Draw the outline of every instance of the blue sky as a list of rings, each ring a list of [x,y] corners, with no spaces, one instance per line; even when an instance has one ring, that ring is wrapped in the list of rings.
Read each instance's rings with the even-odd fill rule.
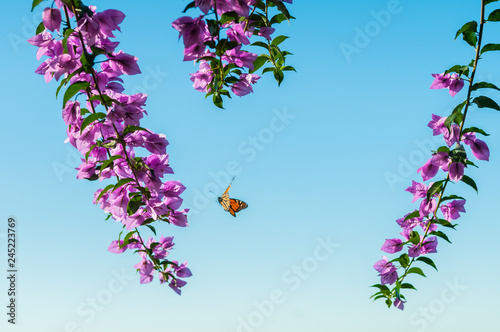
[[[217,109],[190,85],[189,74],[196,70],[191,62],[182,62],[182,43],[170,25],[189,1],[174,1],[137,5],[134,1],[93,1],[99,10],[117,8],[127,15],[118,38],[122,50],[138,57],[143,74],[126,78],[126,92],[144,92],[149,94],[143,126],[167,135],[173,177],[187,186],[184,205],[192,210],[189,228],[161,227],[161,234],[176,236],[172,259],[188,260],[193,274],[180,297],[157,281],[141,286],[132,267],[139,258],[128,253],[116,255],[105,250],[121,229],[119,223],[104,220],[106,215],[91,202],[99,183],[76,180],[77,152],[65,142],[66,132],[61,116],[61,100],[55,100],[56,82],[48,84],[36,73],[36,48],[26,42],[39,20],[41,9],[30,14],[30,1],[12,2],[0,24],[3,32],[1,57],[3,65],[2,96],[2,182],[1,205],[2,221],[13,215],[18,222],[18,326],[13,328],[2,318],[1,331],[107,331],[111,328],[132,331],[139,328],[165,328],[207,332],[328,331],[385,331],[392,323],[401,331],[491,331],[497,311],[499,260],[494,243],[499,230],[498,201],[500,140],[494,130],[500,123],[496,111],[471,109],[467,124],[481,127],[492,135],[485,139],[491,150],[490,163],[478,162],[480,168],[467,170],[479,185],[479,195],[460,184],[452,189],[469,200],[457,231],[447,231],[453,245],[440,241],[437,254],[431,255],[440,272],[424,267],[428,278],[415,277],[410,280],[419,292],[406,292],[406,311],[388,310],[382,302],[371,303],[372,285],[379,282],[372,266],[383,255],[379,249],[386,238],[397,237],[400,230],[395,220],[416,207],[404,189],[419,178],[415,171],[430,155],[429,149],[439,146],[427,125],[432,113],[444,116],[466,97],[464,91],[452,99],[446,91],[429,90],[433,74],[455,65],[469,63],[474,51],[462,41],[453,39],[461,24],[479,17],[479,2],[389,0],[335,1],[296,2],[289,9],[297,19],[279,29],[290,38],[282,46],[293,53],[288,62],[296,68],[278,89],[273,78],[264,76],[254,88],[255,94],[226,101],[226,110]],[[250,204],[235,219],[219,207],[215,195],[206,192],[222,193],[233,174],[237,174],[230,194]],[[491,51],[480,64],[476,78],[499,84],[498,55]],[[486,29],[485,42],[497,42],[499,28],[490,23]],[[6,279],[0,282],[1,303],[6,303]],[[2,253],[6,248],[5,222],[0,230]],[[5,253],[1,268],[7,270]]]

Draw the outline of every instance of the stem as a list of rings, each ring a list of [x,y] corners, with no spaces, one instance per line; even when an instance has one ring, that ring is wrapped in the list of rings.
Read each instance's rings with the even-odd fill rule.
[[[250,19],[248,18],[246,21],[246,22],[243,32],[245,33],[247,31],[249,24]],[[253,9],[252,10],[252,11],[249,16],[251,16],[255,11],[257,7],[257,5],[255,4]]]
[[[115,132],[117,136],[117,141],[121,144],[123,152],[125,155],[125,159],[127,163],[132,171],[134,178],[135,182],[139,188],[143,188],[139,182],[135,167],[126,150],[126,145],[124,139],[120,134],[114,123],[112,123]],[[99,87],[98,81],[95,69],[91,68],[90,74],[91,74],[93,82],[100,98],[101,102],[105,109],[107,114],[109,111],[108,106],[107,106],[102,92]],[[147,254],[153,263],[157,271],[163,272],[162,266],[156,263],[158,260],[152,257],[152,251],[148,249],[143,241],[142,237],[140,235],[137,226],[135,229],[137,233],[141,243]],[[86,45],[82,35],[81,31],[78,31],[78,36],[82,45],[82,49],[84,56],[87,54]],[[64,6],[65,13],[68,27],[71,28],[67,6]],[[73,8],[73,12],[75,16],[75,20],[78,21],[76,10],[76,6],[74,0],[71,3]],[[86,92],[89,100],[93,95],[89,87]],[[93,112],[96,112],[92,100],[90,103]],[[112,157],[108,147],[106,150],[108,157]],[[101,136],[104,137],[101,129]],[[118,174],[116,176],[119,181]],[[142,194],[144,192],[139,189]]]
[[[468,109],[470,102],[471,89],[474,79],[480,54],[484,24],[485,22],[484,15],[485,17],[485,7],[484,0],[481,0],[481,15],[479,29],[478,37],[478,41],[476,49],[476,53],[473,67],[469,83],[469,87],[466,102],[463,119],[462,123],[460,127],[459,136],[461,139],[461,135],[467,114]]]
[[[219,56],[220,62],[219,60],[220,66],[220,82],[216,88],[216,91],[219,91],[219,87],[222,88],[224,80],[224,70],[222,60],[222,53],[221,55],[219,51],[217,51],[217,44],[216,47],[216,55]],[[217,12],[217,0],[214,0],[214,13],[216,21],[217,27],[217,41],[219,44],[220,40],[220,25],[219,18]]]
[[[475,58],[470,78],[469,83],[465,108],[464,113],[461,124],[460,123],[459,139],[460,141],[456,144],[459,145],[462,137],[462,132],[465,122],[467,113],[470,103],[470,98],[475,75],[480,55],[483,31],[485,21],[484,17],[485,13],[485,7],[484,0],[481,0],[481,15],[478,36],[478,42],[475,51],[476,51]],[[427,237],[430,229],[430,226],[438,220],[437,216],[437,212],[439,209],[447,185],[450,180],[449,172],[440,193],[436,207],[436,208],[433,212],[432,218],[428,220],[424,234],[421,241],[418,245],[422,245]],[[405,269],[404,273],[398,279],[398,281],[401,285],[403,281],[416,258],[414,257]],[[395,288],[391,294],[395,293]]]

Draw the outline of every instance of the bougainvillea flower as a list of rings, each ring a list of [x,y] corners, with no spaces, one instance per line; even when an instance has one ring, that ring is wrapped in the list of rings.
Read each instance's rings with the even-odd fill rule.
[[[95,14],[94,17],[99,24],[101,33],[107,37],[115,37],[112,32],[112,31],[116,30],[121,31],[119,25],[125,19],[125,14],[118,10],[110,9]]]
[[[430,89],[439,89],[448,88],[451,96],[454,96],[463,88],[464,84],[463,80],[458,78],[460,77],[455,73],[453,75],[441,73],[442,74],[431,74],[435,79],[431,85]]]
[[[203,60],[201,60],[199,70],[193,74],[190,74],[192,78],[190,78],[193,83],[193,87],[198,91],[204,92],[208,92],[207,89],[208,84],[210,84],[213,78],[213,73],[211,70],[210,64]]]
[[[172,23],[172,27],[178,31],[179,31],[179,38],[182,36],[185,48],[191,47],[191,46],[196,44],[201,46],[204,44],[203,39],[205,35],[206,25],[201,16],[195,19],[187,16],[179,18]]]
[[[436,200],[431,198],[430,200],[425,199],[421,202],[419,210],[421,218],[422,217],[424,217],[430,214],[434,213],[437,205]]]
[[[437,237],[433,236],[435,237],[429,237],[425,240],[424,244],[420,243],[412,246],[408,249],[408,256],[411,257],[418,257],[418,256],[430,253],[436,253],[437,251],[437,243],[438,245]]]
[[[457,182],[461,180],[464,174],[465,165],[461,163],[457,162],[454,162],[449,165],[448,170],[450,178],[452,181]]]
[[[401,310],[404,310],[404,302],[398,298],[396,298],[393,303],[394,307],[395,307]]]
[[[240,80],[232,85],[231,89],[235,95],[242,96],[246,95],[253,92],[253,89],[252,84],[256,83],[259,78],[261,78],[257,75],[251,74],[241,74],[240,76]]]
[[[460,216],[459,212],[466,212],[464,206],[466,201],[464,200],[453,200],[453,201],[440,207],[444,217],[447,221],[452,221],[450,220],[458,219]]]
[[[253,71],[254,67],[253,62],[257,59],[257,54],[239,50],[241,49],[241,45],[229,50],[222,56],[222,60],[226,61],[229,63],[233,63],[240,67],[244,67],[248,68]]]
[[[42,20],[44,25],[48,30],[53,31],[55,30],[60,31],[60,27],[62,20],[61,13],[59,9],[57,9],[45,8],[42,14]]]
[[[392,284],[396,281],[398,277],[397,270],[393,263],[389,263],[386,256],[383,256],[382,260],[376,262],[373,266],[376,271],[379,272],[379,276],[381,277],[381,283],[382,285],[387,284]]]
[[[424,165],[417,170],[417,173],[421,173],[422,178],[425,182],[426,181],[432,178],[436,175],[439,170],[439,166],[433,164],[432,162],[432,158],[430,158]]]
[[[414,203],[417,199],[426,197],[427,192],[428,188],[427,185],[412,180],[412,186],[409,187],[404,190],[413,194],[413,198],[412,203]]]
[[[133,75],[141,73],[141,72],[137,64],[138,58],[134,56],[127,54],[120,50],[118,53],[106,56],[109,58],[108,64],[109,62],[109,67],[119,74]]]
[[[439,152],[435,154],[434,154],[432,158],[431,159],[431,163],[436,166],[438,166],[442,168],[448,164],[450,160],[448,153],[444,152]]]
[[[470,132],[463,135],[463,142],[470,147],[474,156],[479,160],[484,160],[489,161],[490,152],[488,147],[486,143],[483,141],[476,138],[474,133]]]
[[[386,239],[381,249],[381,250],[391,254],[401,251],[403,247],[403,243],[401,239],[396,239]]]

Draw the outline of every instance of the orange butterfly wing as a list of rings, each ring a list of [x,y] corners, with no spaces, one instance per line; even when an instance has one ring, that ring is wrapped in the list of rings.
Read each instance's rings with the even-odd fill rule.
[[[248,207],[248,204],[238,199],[232,199],[232,197],[229,201],[229,207],[228,211],[231,212],[229,213],[235,217],[236,217],[235,213],[240,211]]]
[[[225,211],[228,211],[230,207],[230,200],[228,192],[231,186],[232,185],[229,185],[225,192],[220,196],[222,197],[218,197],[218,201],[220,205],[224,208]]]

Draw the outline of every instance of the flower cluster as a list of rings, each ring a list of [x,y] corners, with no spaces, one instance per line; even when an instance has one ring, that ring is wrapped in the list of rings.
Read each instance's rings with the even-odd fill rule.
[[[174,246],[172,237],[162,237],[157,241],[150,237],[146,242],[140,235],[138,226],[146,226],[156,234],[155,228],[151,224],[156,221],[162,221],[182,227],[188,226],[186,214],[188,210],[180,210],[182,199],[179,195],[186,189],[179,181],[162,181],[164,175],[173,173],[166,150],[168,142],[165,136],[140,127],[140,120],[147,114],[144,108],[148,95],[141,93],[126,95],[124,91],[122,75],[133,75],[141,73],[135,57],[116,49],[119,43],[111,40],[126,16],[116,9],[98,12],[94,6],[86,6],[76,0],[54,0],[56,8],[46,8],[43,12],[43,21],[38,28],[35,36],[29,39],[30,43],[38,47],[37,58],[47,57],[35,71],[44,76],[45,81],[61,80],[58,90],[69,84],[64,94],[62,116],[67,127],[68,141],[82,154],[82,162],[78,169],[77,178],[91,180],[115,179],[117,182],[95,192],[94,200],[109,216],[123,224],[128,231],[124,238],[112,242],[108,250],[118,254],[128,249],[134,249],[140,254],[141,260],[135,267],[140,274],[140,283],[152,282],[154,272],[158,273],[160,283],[166,283],[178,293],[186,283],[181,278],[192,276],[186,264],[168,260],[169,250]],[[148,152],[144,158],[135,154],[137,148],[143,148]],[[85,101],[72,100],[77,95],[85,96]],[[62,21],[62,11],[67,19]]]
[[[260,76],[252,74],[266,63],[271,63],[272,67],[264,68],[263,73],[272,71],[279,85],[284,77],[283,72],[296,69],[285,65],[286,56],[291,53],[280,50],[278,45],[289,37],[279,36],[273,39],[272,35],[275,31],[272,25],[292,18],[283,2],[292,3],[292,0],[194,0],[185,9],[198,8],[203,13],[195,18],[187,16],[180,17],[172,23],[173,28],[179,31],[179,38],[183,38],[184,48],[184,62],[193,60],[199,63],[199,70],[191,75],[193,86],[198,91],[205,92],[208,96],[213,95],[213,101],[215,105],[222,108],[222,96],[232,97],[227,89],[228,86],[235,95],[242,97],[254,91],[252,85],[259,80]],[[247,45],[264,47],[269,54],[258,55],[242,49]],[[269,18],[270,7],[276,7],[281,12]],[[250,44],[250,39],[256,36],[264,39]],[[212,14],[215,19],[208,19]]]
[[[433,130],[433,135],[443,135],[443,139],[446,144],[434,151],[432,157],[421,166],[417,171],[421,176],[423,181],[431,180],[438,174],[439,170],[443,171],[445,179],[426,184],[415,181],[405,190],[413,195],[412,204],[420,200],[418,210],[408,213],[402,218],[395,220],[402,229],[400,238],[386,239],[382,246],[381,250],[389,254],[397,253],[407,249],[401,256],[390,261],[385,256],[372,267],[379,273],[380,284],[374,285],[380,291],[373,295],[374,299],[385,298],[388,306],[392,305],[403,310],[405,301],[404,296],[400,293],[401,289],[416,289],[410,284],[402,282],[408,274],[414,273],[425,276],[421,268],[411,266],[417,260],[436,268],[432,260],[424,255],[437,253],[438,237],[450,242],[444,231],[438,230],[438,226],[454,228],[452,221],[458,219],[461,213],[465,213],[465,199],[456,195],[444,196],[445,188],[450,181],[455,182],[462,181],[477,189],[473,180],[464,174],[466,167],[475,164],[468,159],[464,144],[468,146],[478,160],[489,160],[490,153],[487,144],[476,137],[476,133],[487,134],[475,127],[463,129],[466,114],[469,103],[465,101],[457,106],[450,117],[441,117],[433,114],[428,126]],[[450,94],[454,96],[463,88],[464,83],[459,74],[432,74],[435,79],[430,89],[449,89]],[[395,285],[394,290],[390,291],[387,285]],[[461,113],[465,105],[465,112]],[[403,271],[398,274],[399,268]],[[463,75],[469,72],[463,71]],[[437,214],[441,211],[441,217]]]

